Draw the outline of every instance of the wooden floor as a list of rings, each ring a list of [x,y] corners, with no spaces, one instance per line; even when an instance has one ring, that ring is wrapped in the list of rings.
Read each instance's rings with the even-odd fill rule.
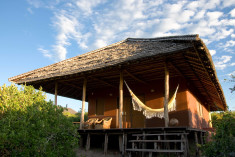
[[[80,134],[80,146],[84,147],[87,150],[95,148],[103,149],[105,155],[109,150],[113,150],[115,149],[119,151],[122,156],[147,156],[145,155],[152,156],[156,156],[157,154],[161,154],[168,153],[175,154],[179,156],[190,156],[194,155],[194,156],[198,155],[199,151],[197,145],[197,144],[201,144],[205,142],[204,137],[207,131],[185,127],[157,127],[153,128],[127,128],[121,129],[117,128],[105,129],[78,129],[78,133]]]

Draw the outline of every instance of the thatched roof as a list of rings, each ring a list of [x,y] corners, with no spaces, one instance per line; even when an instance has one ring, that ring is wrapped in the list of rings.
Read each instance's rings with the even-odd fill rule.
[[[25,83],[34,85],[37,89],[41,85],[46,92],[53,93],[54,83],[55,81],[59,81],[63,82],[64,91],[70,90],[72,91],[65,94],[61,91],[60,95],[74,98],[81,99],[81,94],[71,94],[72,92],[81,90],[83,77],[89,77],[103,84],[99,86],[112,86],[118,85],[119,75],[120,68],[127,70],[127,73],[136,75],[136,78],[141,78],[146,82],[153,80],[157,76],[164,79],[162,70],[158,68],[154,71],[153,67],[163,67],[166,61],[171,63],[170,66],[170,72],[173,76],[182,75],[188,80],[192,82],[197,89],[209,99],[208,102],[211,106],[216,106],[224,110],[226,107],[226,103],[225,98],[217,77],[210,53],[203,42],[198,35],[183,35],[181,36],[176,36],[157,38],[128,38],[122,41],[75,57],[41,68],[13,77],[8,80],[20,84]],[[88,90],[94,88],[100,88],[97,83],[90,82],[90,86],[88,86]],[[145,75],[144,72],[149,70],[153,70],[156,76]],[[218,110],[215,107],[214,110]]]

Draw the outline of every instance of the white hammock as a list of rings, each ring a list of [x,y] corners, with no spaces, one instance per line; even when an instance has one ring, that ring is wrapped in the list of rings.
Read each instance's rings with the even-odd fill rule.
[[[133,109],[139,111],[143,111],[143,116],[144,114],[146,118],[149,119],[153,117],[157,117],[162,118],[164,117],[164,108],[154,109],[151,108],[147,106],[143,103],[138,98],[131,90],[125,81],[124,81],[129,91],[132,98]],[[172,111],[176,110],[176,96],[179,85],[178,85],[174,94],[168,103],[168,110],[169,112]]]

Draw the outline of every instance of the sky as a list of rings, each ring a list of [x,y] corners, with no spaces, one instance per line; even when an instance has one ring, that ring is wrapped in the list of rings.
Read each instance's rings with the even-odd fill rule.
[[[0,87],[4,84],[10,85],[8,78],[73,57],[90,51],[125,39],[129,37],[135,38],[150,38],[175,35],[192,34],[198,34],[207,46],[210,51],[214,63],[216,68],[218,77],[223,89],[229,110],[235,110],[235,92],[231,93],[229,89],[234,86],[234,82],[230,82],[231,74],[235,75],[235,0],[186,0],[184,1],[172,0],[73,0],[2,0],[0,2]],[[82,107],[80,101],[58,97],[58,104],[65,106],[66,104],[77,111]],[[48,94],[48,99],[54,99],[53,95]]]

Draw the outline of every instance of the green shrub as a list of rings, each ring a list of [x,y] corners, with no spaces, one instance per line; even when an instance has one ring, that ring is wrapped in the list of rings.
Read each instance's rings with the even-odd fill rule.
[[[40,90],[36,90],[31,86],[22,86],[20,90],[14,85],[8,86],[4,86],[0,87],[0,156],[73,156],[74,154],[73,148],[77,145],[78,141],[78,136],[75,128],[71,122],[62,113],[64,109],[61,107],[53,105],[51,101],[47,102],[45,99],[45,94]]]
[[[82,111],[80,111],[75,114],[71,114],[70,112],[64,111],[63,114],[67,117],[69,121],[74,122],[80,122],[81,112]],[[88,119],[88,112],[85,112],[84,117],[84,121],[87,121]]]
[[[234,112],[224,112],[220,113],[216,113],[212,118],[213,126],[215,128],[216,132],[216,134],[212,135],[211,140],[211,141],[202,146],[203,154],[208,157],[221,156],[221,157],[226,156],[233,156],[235,152],[235,116]]]

